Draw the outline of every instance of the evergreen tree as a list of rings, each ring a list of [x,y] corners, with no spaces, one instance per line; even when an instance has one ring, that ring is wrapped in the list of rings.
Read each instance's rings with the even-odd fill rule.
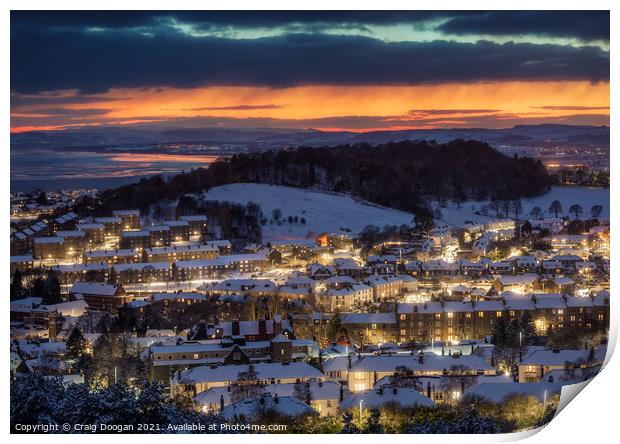
[[[530,212],[530,216],[536,219],[542,219],[544,214],[542,209],[538,206],[534,206]]]
[[[493,320],[491,326],[490,331],[491,339],[491,343],[496,346],[501,346],[506,344],[507,336],[507,326],[505,321],[503,317],[500,317]]]
[[[373,434],[385,434],[385,429],[380,423],[380,411],[377,409],[371,409],[369,418],[366,426],[363,431],[364,433]]]
[[[21,270],[16,269],[10,286],[10,299],[12,300],[21,299],[24,294],[24,290]]]
[[[573,204],[569,209],[569,214],[574,214],[576,220],[579,220],[581,215],[582,213],[583,215],[583,208],[578,204]]]
[[[549,212],[554,214],[557,219],[560,213],[561,214],[563,211],[561,203],[559,200],[556,200],[551,203],[549,208]]]
[[[40,205],[46,205],[48,204],[48,200],[47,196],[45,192],[41,192],[38,196],[36,200],[36,203]]]
[[[601,205],[595,205],[591,207],[590,213],[593,219],[594,218],[598,218],[602,212],[603,208]]]
[[[525,345],[531,345],[535,343],[537,337],[535,324],[531,314],[529,311],[524,311],[521,315],[519,321],[520,325],[520,329],[522,336],[522,343],[525,347]]]
[[[331,318],[329,322],[329,328],[327,334],[329,342],[335,342],[335,341],[342,326],[342,324],[340,315],[337,311]]]
[[[117,272],[116,271],[114,267],[112,267],[108,275],[107,283],[113,285],[117,284],[118,280]]]
[[[68,356],[72,359],[77,360],[86,352],[86,341],[79,328],[75,327],[72,331],[66,343],[66,347]]]

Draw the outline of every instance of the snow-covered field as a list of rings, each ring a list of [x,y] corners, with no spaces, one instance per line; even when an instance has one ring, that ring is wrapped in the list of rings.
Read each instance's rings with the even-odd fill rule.
[[[263,228],[263,241],[312,238],[324,232],[359,233],[365,226],[373,224],[378,226],[412,224],[413,215],[408,213],[379,206],[343,195],[325,193],[289,187],[260,184],[238,183],[216,187],[208,191],[204,197],[209,200],[229,201],[241,204],[246,204],[251,201],[259,205],[269,222],[272,218],[273,209],[281,209],[282,219],[287,220],[289,216],[305,218],[306,224],[284,222],[280,225],[268,222]]]
[[[584,212],[583,217],[590,216],[590,210],[593,205],[600,205],[604,208],[600,217],[605,218],[609,218],[610,210],[610,190],[598,188],[582,187],[554,186],[549,192],[541,196],[533,198],[522,199],[523,211],[521,219],[528,217],[533,207],[538,206],[543,210],[545,219],[556,216],[548,211],[550,205],[554,200],[559,200],[562,206],[563,212],[560,216],[569,216],[568,211],[573,204],[580,204]],[[451,225],[457,226],[461,224],[466,220],[470,220],[473,222],[484,222],[493,218],[474,214],[483,206],[488,204],[488,202],[467,201],[463,204],[459,210],[455,204],[451,203],[445,208],[441,208],[442,214],[441,220]],[[489,216],[495,216],[495,212],[490,209]]]
[[[412,214],[383,207],[344,195],[319,192],[295,188],[262,184],[238,183],[212,188],[203,198],[210,200],[228,201],[246,205],[250,200],[259,205],[269,222],[263,227],[263,237],[265,241],[276,240],[313,238],[324,232],[358,233],[366,226],[371,224],[377,226],[411,224],[413,218]],[[569,206],[580,203],[584,210],[584,216],[588,216],[593,205],[603,205],[601,217],[609,218],[610,197],[609,189],[558,186],[552,188],[550,192],[540,197],[522,200],[523,206],[522,218],[528,217],[533,206],[540,206],[547,217],[552,217],[548,210],[550,204],[555,200],[560,200],[564,211],[563,215],[568,215]],[[491,210],[488,217],[474,213],[489,202],[467,201],[458,209],[456,204],[451,203],[445,208],[441,208],[441,221],[452,226],[460,226],[465,222],[483,223],[495,219],[495,213]],[[281,209],[283,222],[279,224],[272,222],[274,209]],[[305,218],[306,224],[291,222],[287,220],[289,216]]]
[[[528,215],[533,207],[538,206],[542,208],[546,217],[552,216],[548,211],[550,204],[555,200],[560,200],[564,211],[564,215],[568,215],[568,210],[572,204],[577,204],[581,205],[584,211],[584,216],[589,216],[592,205],[600,205],[604,208],[600,216],[604,218],[609,218],[610,212],[610,190],[601,188],[554,186],[549,193],[539,197],[523,200],[524,214]]]

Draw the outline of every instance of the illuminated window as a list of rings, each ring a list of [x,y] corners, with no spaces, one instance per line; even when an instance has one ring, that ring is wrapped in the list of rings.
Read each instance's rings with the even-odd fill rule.
[[[478,312],[478,316],[479,318],[483,318],[484,316],[484,312]]]
[[[496,313],[496,317],[502,317],[502,313],[501,311],[497,311]]]

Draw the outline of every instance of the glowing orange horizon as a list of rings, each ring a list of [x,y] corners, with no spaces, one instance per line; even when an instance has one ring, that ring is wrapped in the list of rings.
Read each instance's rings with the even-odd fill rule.
[[[452,124],[464,125],[478,118],[490,119],[500,125],[503,120],[510,121],[536,118],[551,121],[576,115],[609,117],[609,82],[593,83],[586,81],[531,82],[506,81],[473,83],[406,86],[304,86],[288,88],[250,87],[209,87],[189,89],[114,89],[100,96],[98,100],[88,103],[61,105],[62,110],[74,111],[96,109],[109,110],[104,114],[90,116],[86,119],[67,117],[66,122],[57,123],[58,117],[44,113],[51,105],[23,105],[11,110],[13,119],[26,119],[22,124],[11,124],[11,133],[39,130],[49,130],[91,125],[101,125],[141,123],[179,118],[208,118],[214,121],[210,126],[229,126],[232,119],[254,119],[251,125],[258,127],[265,125],[275,127],[280,120],[292,128],[298,120],[301,128],[310,120],[311,127],[328,131],[344,130],[359,132],[389,129],[430,129]],[[31,124],[26,121],[30,117],[57,119],[54,123]],[[374,118],[373,123],[362,121],[366,117]],[[448,110],[444,114],[425,110]],[[353,124],[354,119],[360,119],[357,124]],[[67,95],[75,94],[68,90]]]

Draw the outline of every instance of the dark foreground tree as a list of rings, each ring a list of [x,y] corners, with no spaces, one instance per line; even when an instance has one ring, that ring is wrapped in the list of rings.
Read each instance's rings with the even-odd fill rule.
[[[63,384],[61,378],[46,378],[40,375],[31,374],[17,378],[10,386],[10,421],[13,432],[17,432],[14,425],[19,424],[35,425],[40,424],[92,424],[99,427],[104,424],[111,425],[126,425],[133,426],[131,433],[149,432],[166,433],[174,433],[178,431],[178,426],[189,423],[206,425],[223,422],[218,417],[202,414],[192,410],[182,410],[167,400],[162,387],[157,384],[148,384],[135,390],[123,384],[116,384],[108,387],[91,390],[84,384]],[[155,424],[158,430],[138,430],[138,424]],[[67,431],[59,427],[58,433],[80,433],[71,429]]]

